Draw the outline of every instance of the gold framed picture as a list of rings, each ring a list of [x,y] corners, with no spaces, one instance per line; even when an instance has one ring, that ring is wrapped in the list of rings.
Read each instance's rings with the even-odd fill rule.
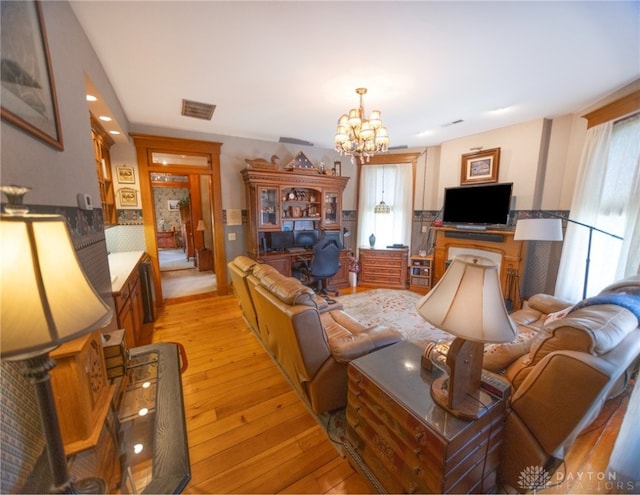
[[[135,184],[135,175],[133,167],[121,166],[116,168],[117,172],[117,178],[119,183],[124,183]]]
[[[499,173],[500,148],[492,148],[494,149],[482,150],[477,152],[462,154],[461,173],[461,185],[472,184],[497,182]]]
[[[130,188],[122,188],[118,190],[120,202],[120,207],[138,207],[137,190]]]

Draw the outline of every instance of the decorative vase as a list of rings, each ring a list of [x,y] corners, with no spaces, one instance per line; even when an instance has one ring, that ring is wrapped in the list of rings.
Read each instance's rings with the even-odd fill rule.
[[[349,279],[350,285],[353,289],[354,288],[357,286],[357,273],[355,272],[349,272]]]
[[[7,203],[4,208],[5,213],[12,215],[24,215],[28,213],[29,209],[28,207],[23,205],[23,196],[32,189],[30,187],[13,185],[0,186],[0,190],[4,193],[7,198]]]
[[[371,248],[373,248],[375,244],[376,240],[376,238],[374,234],[372,233],[369,237],[369,243]]]

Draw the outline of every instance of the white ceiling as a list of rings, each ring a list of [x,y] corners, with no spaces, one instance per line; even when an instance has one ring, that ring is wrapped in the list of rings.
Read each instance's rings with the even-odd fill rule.
[[[323,148],[332,148],[337,117],[359,103],[355,88],[366,86],[365,111],[380,109],[393,146],[424,147],[459,137],[530,120],[578,112],[609,93],[640,77],[640,2],[614,2],[518,2],[446,2],[426,1],[398,2],[256,1],[70,1],[74,11],[103,64],[131,124],[278,141],[280,137],[301,139]],[[180,116],[182,98],[217,105],[211,121]],[[462,118],[462,124],[446,125]]]

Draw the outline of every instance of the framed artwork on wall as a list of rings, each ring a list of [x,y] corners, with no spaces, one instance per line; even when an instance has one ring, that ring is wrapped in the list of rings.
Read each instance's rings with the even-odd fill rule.
[[[180,207],[179,206],[179,200],[168,200],[168,210],[171,211],[179,211]]]
[[[122,188],[118,191],[120,202],[121,207],[138,207],[137,193],[136,189],[130,188]]]
[[[40,1],[20,1],[18,2],[0,2],[2,61],[2,74],[0,86],[1,115],[2,119],[31,134],[59,150],[64,150],[53,74],[51,66],[41,5]]]
[[[500,154],[500,148],[492,148],[494,149],[483,150],[462,155],[461,172],[461,185],[498,182],[498,178]]]
[[[119,183],[126,183],[135,184],[135,176],[134,169],[131,167],[122,166],[117,168],[117,178]]]

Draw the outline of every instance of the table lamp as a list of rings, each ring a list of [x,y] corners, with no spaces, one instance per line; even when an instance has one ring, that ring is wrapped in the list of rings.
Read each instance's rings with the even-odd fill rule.
[[[49,371],[56,365],[48,353],[61,344],[103,327],[111,321],[112,311],[99,296],[81,268],[64,218],[58,215],[2,214],[0,218],[1,290],[2,298],[0,308],[1,341],[0,356],[3,360],[24,362],[23,374],[34,386],[38,402],[53,484],[51,491],[57,493],[73,493],[84,491],[104,493],[105,485],[102,479],[94,478],[72,481],[69,475],[50,379]]]
[[[205,236],[204,238],[205,226],[204,222],[201,218],[198,222],[196,229],[196,231],[202,232],[202,240],[203,244],[202,247],[205,248]]]
[[[484,343],[500,343],[513,341],[518,335],[517,327],[508,316],[500,286],[497,265],[490,260],[479,256],[462,255],[455,258],[439,282],[416,305],[417,311],[423,318],[436,327],[452,334],[456,337],[451,344],[446,359],[447,373],[432,381],[431,395],[435,402],[456,416],[466,419],[476,419],[483,414],[492,399],[480,389]]]

